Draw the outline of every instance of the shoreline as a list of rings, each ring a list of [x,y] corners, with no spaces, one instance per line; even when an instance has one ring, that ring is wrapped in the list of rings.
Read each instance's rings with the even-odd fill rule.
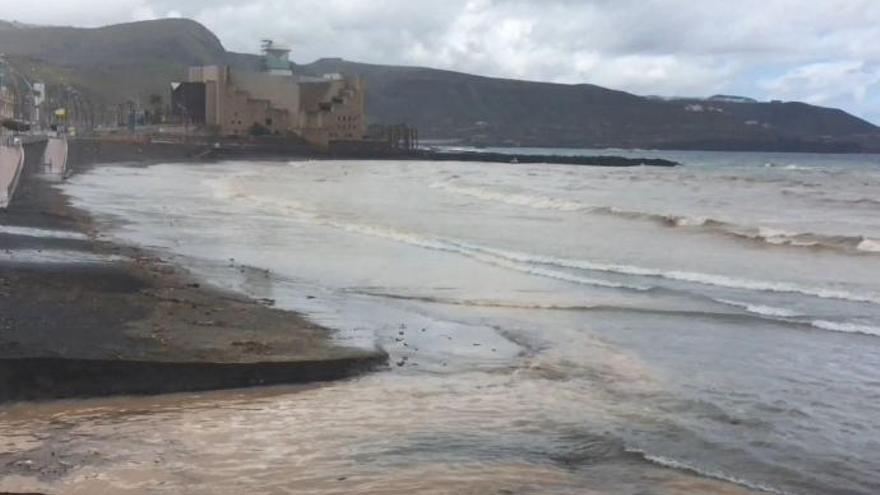
[[[271,301],[257,301],[202,285],[181,267],[171,265],[138,247],[122,245],[96,238],[97,227],[89,214],[70,205],[65,195],[39,174],[42,143],[29,143],[29,158],[16,194],[8,210],[0,211],[0,403],[34,400],[170,393],[327,381],[349,377],[388,366],[386,352],[343,347],[331,341],[332,330],[313,324],[298,313],[271,308]],[[167,145],[108,145],[71,141],[69,169],[71,174],[83,173],[103,163],[129,162],[136,167],[167,160],[197,159],[195,147]]]
[[[682,164],[671,160],[646,156],[629,158],[617,155],[596,155],[592,156],[549,154],[522,154],[477,150],[449,151],[433,149],[394,149],[377,142],[334,143],[326,151],[299,143],[273,139],[210,139],[206,137],[193,137],[190,141],[164,140],[160,137],[141,136],[128,139],[85,137],[71,141],[71,151],[75,145],[83,158],[94,160],[99,157],[104,161],[127,161],[171,159],[186,159],[194,161],[241,160],[274,160],[298,158],[312,160],[407,160],[428,163],[453,161],[504,164],[542,164],[620,168],[649,166],[654,167],[676,167]]]
[[[47,375],[64,377],[68,382],[78,383],[79,391],[72,397],[91,397],[116,394],[131,395],[152,394],[157,382],[178,385],[177,377],[186,377],[185,388],[166,392],[181,392],[322,381],[354,375],[371,368],[358,368],[364,361],[352,363],[358,369],[341,367],[338,360],[270,362],[263,356],[281,351],[276,347],[266,348],[265,342],[255,339],[226,341],[224,345],[206,350],[216,357],[222,355],[231,362],[210,361],[197,363],[187,362],[171,354],[181,352],[180,343],[193,342],[180,335],[200,331],[206,340],[194,340],[214,343],[219,333],[225,334],[226,319],[216,305],[235,305],[236,310],[230,311],[231,319],[238,328],[231,331],[230,338],[235,338],[250,325],[247,321],[274,322],[272,315],[262,313],[266,306],[242,299],[237,296],[202,287],[193,279],[177,269],[188,264],[169,265],[143,250],[90,238],[83,239],[75,234],[65,238],[5,234],[0,225],[0,254],[5,248],[20,249],[70,250],[102,256],[117,256],[129,261],[70,267],[47,264],[38,275],[42,284],[39,290],[49,290],[51,298],[63,293],[63,289],[71,285],[63,279],[71,277],[86,295],[77,294],[73,299],[81,304],[88,299],[88,294],[98,294],[119,302],[121,318],[126,318],[126,311],[147,308],[148,313],[125,323],[127,338],[146,336],[146,340],[120,341],[122,345],[139,345],[143,354],[126,356],[126,360],[102,359],[91,349],[80,349],[82,357],[76,360],[46,357],[0,360],[0,377],[10,376],[21,390],[8,393],[26,394],[35,387],[44,386]],[[677,481],[721,493],[760,493],[760,486],[725,475],[723,471],[708,470],[669,458],[652,456],[645,451],[627,449],[629,443],[611,443],[620,454],[608,463],[621,463],[628,472],[640,470],[642,481],[654,476],[675,476]],[[64,464],[56,458],[81,466],[76,455],[76,448],[66,447],[68,439],[63,432],[52,431],[40,446],[8,455],[10,473],[20,473],[25,484],[29,476],[44,476],[47,483],[56,481],[59,487],[76,481],[65,471],[51,471]],[[44,219],[43,229],[65,228],[67,232],[95,232],[95,227],[91,217],[71,206],[59,191],[42,182],[45,188],[28,189],[28,195],[41,196],[25,204],[9,218],[27,220]],[[589,457],[591,451],[579,450],[581,440],[596,441],[591,437],[577,437],[572,449],[565,448],[541,450],[554,464],[572,472],[595,462],[606,462]],[[350,387],[346,394],[336,396],[346,401],[354,390],[375,397],[370,386],[374,380],[363,382],[348,382],[329,386],[317,384],[315,390],[332,390],[338,387]],[[65,407],[65,401],[37,406],[26,402],[6,409],[19,411],[27,417],[43,408]],[[135,399],[121,398],[125,409],[133,409],[128,402],[134,400],[138,418],[148,417],[154,410],[142,405],[158,399],[147,398]],[[132,167],[146,166],[157,161],[149,160],[150,149],[134,150],[145,158],[131,163]],[[555,380],[559,377],[548,367],[549,375],[543,375],[542,367],[529,367],[536,371],[535,378]],[[9,488],[25,491],[25,487],[50,493],[51,489],[40,490],[41,485],[13,485]],[[36,207],[49,208],[56,200],[60,201],[57,212],[39,211]],[[36,304],[27,299],[39,293],[32,287],[30,294],[20,298],[22,304]],[[394,378],[397,373],[389,372],[378,376],[381,383]],[[76,173],[96,165],[84,162],[74,167]],[[175,399],[187,404],[192,400],[192,395],[184,394]],[[724,424],[739,425],[739,419],[723,417]],[[219,382],[232,382],[240,384],[233,387],[215,386]],[[5,281],[0,283],[0,298],[6,297]],[[123,382],[126,391],[118,392],[111,388]],[[91,342],[107,337],[100,334],[88,336]],[[22,271],[19,275],[23,281],[35,275]],[[238,363],[235,356],[247,356],[247,362]],[[109,302],[105,309],[118,309],[117,304]],[[475,386],[477,396],[482,397],[482,386]],[[240,311],[261,315],[241,317]],[[128,265],[129,270],[117,270],[117,265]],[[0,315],[0,338],[5,330]],[[0,212],[0,224],[5,224],[4,214]],[[265,436],[273,438],[268,431],[260,431]],[[93,461],[97,471],[104,467]],[[284,312],[289,320],[296,315]],[[107,429],[113,437],[119,432]],[[135,430],[147,431],[140,424]],[[511,373],[517,373],[517,367],[511,367]],[[0,272],[7,266],[0,262]],[[463,342],[463,347],[470,347],[470,342]],[[117,157],[126,153],[120,148]],[[97,439],[103,437],[90,430]],[[469,385],[471,376],[464,376]],[[106,403],[99,399],[102,409]],[[0,279],[6,277],[5,273],[0,273]],[[116,321],[109,314],[108,321]],[[244,322],[240,318],[254,318]],[[328,404],[339,404],[338,399]],[[18,307],[9,302],[9,308]],[[260,334],[270,336],[272,331]],[[452,440],[460,438],[453,433]],[[248,424],[261,424],[258,420]],[[264,393],[259,390],[247,393]],[[258,366],[259,372],[251,373]],[[392,402],[383,397],[383,402]],[[397,402],[406,404],[406,399]],[[102,413],[111,416],[114,412]]]

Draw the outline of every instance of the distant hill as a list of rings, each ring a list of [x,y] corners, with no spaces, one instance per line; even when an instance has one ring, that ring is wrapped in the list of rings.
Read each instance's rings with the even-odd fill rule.
[[[456,139],[472,144],[503,145],[761,150],[880,151],[880,128],[843,111],[792,102],[761,103],[747,98],[723,95],[702,99],[672,99],[648,98],[587,84],[569,85],[491,78],[435,69],[364,64],[337,59],[323,59],[307,65],[292,65],[297,73],[315,75],[337,72],[360,75],[366,80],[368,116],[373,123],[406,123],[419,128],[423,138]],[[127,99],[144,99],[154,92],[167,97],[169,82],[184,78],[187,66],[222,63],[258,69],[259,57],[227,52],[214,34],[193,20],[167,19],[88,29],[61,27],[42,27],[0,23],[0,50],[23,71],[41,79],[78,88],[96,108],[111,108]]]
[[[21,29],[37,27],[39,26],[22,23],[16,21],[12,21],[12,22],[0,20],[0,30],[15,29]]]
[[[492,78],[432,69],[361,64],[337,59],[324,59],[298,69],[315,74],[337,72],[363,75],[368,87],[368,112],[373,119],[385,122],[405,122],[417,126],[425,137],[460,138],[474,143],[561,146],[761,150],[809,149],[830,150],[880,149],[880,128],[840,110],[792,102],[759,103],[749,99],[720,96],[704,99],[652,99],[588,84],[567,85]]]
[[[17,25],[16,29],[0,27],[0,52],[13,62],[19,70],[34,78],[54,83],[74,86],[98,106],[114,106],[128,99],[144,99],[151,93],[167,94],[170,82],[181,79],[189,66],[223,62],[227,54],[218,38],[202,25],[193,21],[180,19],[161,20],[131,23],[92,29],[65,27],[34,27]]]

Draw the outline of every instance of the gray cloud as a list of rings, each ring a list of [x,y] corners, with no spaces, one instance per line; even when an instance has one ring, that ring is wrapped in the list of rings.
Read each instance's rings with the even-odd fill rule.
[[[284,0],[206,1],[135,0],[45,1],[31,5],[0,0],[2,12],[14,12],[21,22],[93,26],[115,22],[172,16],[193,17],[215,31],[229,49],[254,52],[261,38],[270,37],[293,45],[295,59],[304,63],[323,56],[339,56],[359,61],[430,66],[490,75],[562,82],[588,82],[643,94],[700,95],[728,92],[768,99],[795,99],[843,108],[880,123],[880,3],[875,0],[699,0]]]

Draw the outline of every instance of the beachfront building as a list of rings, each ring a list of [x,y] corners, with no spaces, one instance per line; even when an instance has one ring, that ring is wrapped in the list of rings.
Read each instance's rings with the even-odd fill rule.
[[[4,63],[0,60],[0,120],[9,119],[13,119],[15,116],[15,98],[13,89],[11,85],[9,70]]]
[[[14,94],[11,89],[5,86],[0,86],[0,120],[9,119],[13,119],[14,115],[15,103]]]
[[[172,106],[176,114],[190,123],[203,125],[211,132],[226,136],[269,135],[296,135],[315,145],[325,147],[334,141],[360,141],[365,135],[364,88],[360,78],[331,74],[318,77],[296,75],[292,72],[289,57],[290,50],[266,40],[263,45],[262,71],[240,69],[227,66],[212,66],[190,67],[188,82],[173,84],[172,89]]]

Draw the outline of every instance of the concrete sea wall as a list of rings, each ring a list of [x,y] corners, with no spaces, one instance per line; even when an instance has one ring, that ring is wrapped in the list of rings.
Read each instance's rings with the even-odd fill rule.
[[[0,144],[0,208],[5,209],[11,201],[17,187],[25,161],[25,155],[23,147],[19,144],[6,146]]]

